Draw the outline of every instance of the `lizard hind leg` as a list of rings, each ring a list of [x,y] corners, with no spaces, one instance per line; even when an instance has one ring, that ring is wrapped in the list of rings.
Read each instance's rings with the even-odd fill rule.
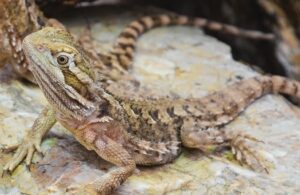
[[[267,160],[263,156],[256,148],[258,142],[263,142],[244,132],[240,131],[230,131],[223,129],[206,129],[204,130],[190,130],[181,132],[181,136],[182,142],[185,147],[192,148],[196,148],[206,153],[210,153],[214,152],[218,148],[224,147],[225,146],[229,146],[236,160],[242,164],[245,164],[249,166],[253,169],[261,172],[262,171],[269,173]]]

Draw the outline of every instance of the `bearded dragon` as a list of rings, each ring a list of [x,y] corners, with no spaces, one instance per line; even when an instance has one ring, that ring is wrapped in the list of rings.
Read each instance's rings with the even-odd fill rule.
[[[183,147],[194,148],[205,151],[211,146],[221,147],[225,145],[230,146],[237,160],[258,169],[268,171],[264,158],[251,147],[251,143],[260,141],[254,137],[241,131],[232,131],[225,126],[238,116],[252,102],[266,94],[273,93],[283,93],[300,98],[300,83],[280,76],[258,76],[240,81],[222,90],[213,93],[201,98],[171,99],[162,97],[154,99],[136,99],[117,95],[103,84],[101,80],[101,72],[94,73],[91,58],[85,53],[70,34],[62,29],[47,27],[26,37],[23,42],[23,49],[30,66],[29,67],[49,103],[36,120],[31,130],[20,145],[13,158],[5,165],[4,170],[13,170],[25,157],[27,165],[31,163],[31,159],[35,150],[40,151],[40,144],[43,137],[57,121],[70,131],[79,142],[89,150],[93,150],[101,157],[117,166],[117,168],[107,174],[99,180],[93,182],[78,190],[84,193],[93,193],[108,194],[120,186],[134,171],[137,165],[157,165],[169,163],[177,157]],[[68,190],[75,190],[71,186]]]

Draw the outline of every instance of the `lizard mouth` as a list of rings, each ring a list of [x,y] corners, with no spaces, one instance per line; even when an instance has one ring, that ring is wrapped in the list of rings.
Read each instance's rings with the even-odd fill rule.
[[[49,76],[50,72],[48,71],[47,70],[47,63],[52,64],[51,61],[48,60],[46,55],[45,52],[47,52],[47,49],[43,46],[40,44],[35,44],[35,42],[37,42],[33,36],[32,38],[32,34],[27,36],[23,39],[22,46],[23,50],[29,65],[29,68],[30,70],[34,75],[39,74],[44,77],[47,76]],[[50,75],[51,77],[53,76],[51,75]],[[47,75],[46,73],[47,71]]]
[[[33,45],[29,42],[31,42],[30,37],[32,35],[29,35],[27,36],[23,39],[22,46],[24,53],[28,62],[30,71],[34,72],[33,71],[33,67],[31,66],[40,66],[37,63],[37,61],[39,61],[35,55],[37,51],[33,48]]]

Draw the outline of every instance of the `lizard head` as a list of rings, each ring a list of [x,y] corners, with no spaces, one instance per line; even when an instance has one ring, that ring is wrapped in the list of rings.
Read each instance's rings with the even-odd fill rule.
[[[85,110],[81,107],[91,107],[90,98],[92,96],[89,90],[94,80],[94,77],[90,61],[87,56],[69,33],[66,30],[49,27],[46,28],[31,34],[24,38],[22,46],[29,64],[29,68],[32,72],[38,84],[42,89],[47,98],[50,103],[57,105],[57,101],[66,106],[72,106],[75,108],[69,108],[70,110],[75,109]]]
[[[25,52],[26,57],[31,63],[30,67],[31,71],[34,71],[34,68],[38,67],[45,70],[49,74],[53,74],[57,76],[56,80],[62,80],[62,75],[67,83],[70,80],[74,83],[80,82],[81,79],[80,76],[84,77],[85,76],[94,79],[93,71],[91,71],[90,63],[88,59],[83,51],[71,35],[66,31],[62,29],[54,28],[50,27],[46,27],[46,28],[31,34],[26,37],[23,41],[23,48]],[[84,83],[87,81],[82,81]]]

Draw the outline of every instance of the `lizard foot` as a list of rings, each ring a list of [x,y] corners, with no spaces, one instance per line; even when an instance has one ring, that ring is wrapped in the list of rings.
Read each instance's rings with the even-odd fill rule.
[[[40,142],[41,144],[41,138],[32,137],[28,138],[27,136],[22,142],[22,143],[16,146],[9,147],[4,149],[4,151],[11,151],[15,149],[17,149],[16,153],[14,154],[12,159],[7,163],[6,164],[3,169],[5,171],[11,171],[15,169],[23,160],[26,156],[26,165],[30,165],[32,160],[33,155],[35,151],[36,150],[41,153]]]
[[[262,141],[246,133],[242,132],[237,132],[235,133],[229,135],[231,136],[227,136],[227,138],[230,144],[232,152],[235,156],[236,159],[243,164],[245,164],[251,167],[252,169],[269,173],[269,168],[268,164],[269,164],[265,157],[255,148],[255,143],[259,142],[263,142]]]

